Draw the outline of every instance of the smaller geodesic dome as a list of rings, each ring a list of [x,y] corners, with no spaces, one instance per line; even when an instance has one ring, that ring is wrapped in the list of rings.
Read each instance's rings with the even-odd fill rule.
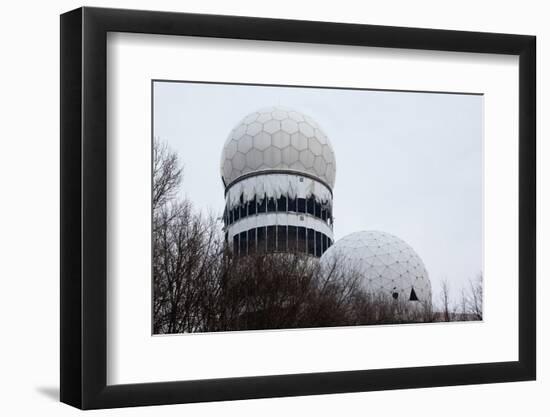
[[[343,268],[361,274],[361,286],[368,292],[375,294],[382,294],[397,300],[425,303],[431,305],[431,284],[425,267],[421,259],[411,246],[399,238],[388,233],[377,231],[361,231],[350,234],[339,240],[322,255],[321,260],[322,268]]]

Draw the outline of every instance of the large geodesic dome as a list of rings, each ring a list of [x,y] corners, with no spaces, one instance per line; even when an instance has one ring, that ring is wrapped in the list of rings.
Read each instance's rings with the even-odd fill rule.
[[[312,175],[323,181],[333,188],[335,179],[335,159],[333,150],[328,138],[317,123],[312,118],[299,112],[283,107],[269,107],[254,112],[246,116],[230,133],[225,143],[221,158],[221,174],[225,187],[245,174],[266,170],[290,170]]]
[[[347,268],[361,274],[363,288],[371,293],[387,295],[397,300],[414,301],[431,304],[431,286],[427,271],[421,259],[411,246],[399,238],[388,233],[377,231],[361,231],[350,234],[339,240],[322,255],[321,260],[323,268],[330,268],[335,265],[339,268]]]

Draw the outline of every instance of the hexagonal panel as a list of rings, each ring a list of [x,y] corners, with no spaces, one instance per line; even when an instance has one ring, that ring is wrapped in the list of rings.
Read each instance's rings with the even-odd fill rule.
[[[290,145],[290,136],[288,133],[281,131],[276,131],[272,136],[272,142],[273,146],[274,146],[281,149],[286,147]]]
[[[261,113],[257,119],[258,122],[260,123],[264,123],[272,119],[272,116],[270,112],[268,113]]]
[[[258,149],[263,151],[264,150],[271,145],[271,136],[265,132],[262,131],[255,136],[254,137],[254,147]]]
[[[290,165],[290,168],[296,170],[301,171],[305,171],[306,169],[300,161],[298,161]]]
[[[332,184],[334,181],[335,174],[334,165],[331,163],[327,163],[326,170],[326,177],[328,182]]]
[[[282,130],[290,134],[292,134],[298,131],[298,122],[292,119],[288,118],[282,121]]]
[[[326,173],[326,163],[323,157],[317,156],[314,161],[314,168],[316,172],[319,176],[324,176]]]
[[[237,152],[234,156],[231,161],[233,168],[237,170],[242,170],[245,166],[246,161],[245,156],[243,153]]]
[[[276,120],[271,120],[263,124],[263,130],[271,134],[281,129],[281,125],[280,121]]]
[[[226,160],[224,161],[223,170],[223,175],[227,177],[229,177],[233,168],[232,167],[231,160]]]
[[[264,152],[263,156],[265,165],[270,168],[276,168],[281,162],[281,150],[272,146],[272,147],[267,148]]]
[[[255,171],[255,170],[248,166],[248,164],[245,164],[245,166],[241,172],[242,175]]]
[[[242,172],[240,170],[234,169],[233,169],[231,173],[231,178],[234,179],[235,179],[242,175]]]
[[[299,131],[305,135],[307,137],[312,137],[314,134],[314,130],[312,127],[312,126],[305,122],[300,122],[299,125]]]
[[[309,148],[313,153],[316,156],[321,156],[322,154],[322,146],[316,138],[309,138],[308,140]]]
[[[249,151],[246,155],[246,165],[252,169],[254,170],[259,168],[263,162],[263,153],[257,149],[253,148],[253,149]]]
[[[235,140],[239,140],[245,133],[246,135],[247,125],[243,124],[242,124],[237,127],[234,130],[232,134],[232,139]]]
[[[294,147],[290,146],[285,148],[282,151],[282,164],[284,164],[290,166],[294,163],[296,163],[299,159],[299,153]]]
[[[262,129],[262,124],[258,122],[254,122],[250,124],[249,124],[247,128],[247,134],[251,136],[254,136],[259,133]]]
[[[235,154],[237,151],[237,143],[235,140],[231,140],[226,144],[225,149],[225,156],[227,159],[231,159]]]
[[[253,144],[253,140],[252,136],[248,135],[243,135],[239,141],[237,147],[238,151],[243,153],[244,154],[245,154],[252,148]]]
[[[323,145],[327,144],[327,138],[323,131],[318,128],[315,128],[314,133],[315,137],[319,140],[319,142]]]
[[[298,122],[300,122],[304,121],[304,117],[299,113],[295,111],[289,111],[288,114],[290,118]]]
[[[314,154],[308,149],[305,150],[300,152],[300,160],[306,169],[307,168],[312,168],[314,160]]]
[[[332,163],[334,160],[334,155],[332,150],[330,146],[326,145],[324,145],[323,148],[323,156],[326,162],[328,163]]]
[[[305,137],[302,133],[298,132],[291,135],[291,145],[300,151],[307,149],[308,143],[307,137]]]

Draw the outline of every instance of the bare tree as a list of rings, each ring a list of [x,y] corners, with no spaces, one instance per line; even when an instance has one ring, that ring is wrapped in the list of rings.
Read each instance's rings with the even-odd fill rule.
[[[481,273],[474,279],[469,281],[469,284],[466,297],[466,302],[469,314],[473,315],[477,320],[483,320],[483,276]]]
[[[179,166],[177,155],[165,145],[155,141],[153,148],[153,307],[153,332],[158,333],[173,333],[187,331],[204,331],[206,322],[210,320],[209,313],[212,309],[208,305],[215,290],[211,288],[217,270],[223,243],[215,219],[211,216],[205,218],[199,213],[194,213],[192,206],[188,201],[175,199],[178,186],[181,182],[182,170]]]
[[[182,203],[166,206],[156,214],[157,226],[154,231],[153,251],[154,297],[154,324],[156,332],[173,333],[188,331],[203,331],[204,323],[210,309],[208,303],[212,292],[217,292],[215,278],[221,251],[221,243],[214,219],[205,219],[193,213],[188,205]]]
[[[460,304],[460,310],[461,314],[463,317],[467,317],[468,313],[468,304],[467,299],[466,292],[464,288],[461,289]]]
[[[441,283],[441,287],[440,300],[442,308],[443,318],[444,321],[448,322],[452,320],[451,306],[450,285],[447,279],[444,279]]]
[[[152,169],[153,173],[152,196],[152,206],[154,211],[173,199],[181,182],[182,176],[182,169],[179,165],[177,154],[169,150],[168,146],[155,138],[153,142],[153,154]]]

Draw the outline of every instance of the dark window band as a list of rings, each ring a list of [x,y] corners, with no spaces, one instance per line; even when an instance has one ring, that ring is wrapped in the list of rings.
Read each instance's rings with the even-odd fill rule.
[[[269,212],[290,213],[301,213],[310,215],[326,222],[332,225],[332,209],[331,204],[322,204],[316,201],[314,197],[310,197],[307,199],[284,196],[277,199],[273,198],[264,198],[260,200],[255,197],[251,201],[244,202],[242,198],[239,205],[229,209],[226,207],[224,214],[224,222],[225,226],[230,225],[241,219],[258,214]]]
[[[332,240],[324,234],[313,229],[304,227],[280,225],[278,226],[269,225],[248,230],[235,235],[232,244],[234,254],[238,256],[243,256],[258,253],[274,252],[305,253],[317,257],[321,257],[324,252],[332,245]]]

